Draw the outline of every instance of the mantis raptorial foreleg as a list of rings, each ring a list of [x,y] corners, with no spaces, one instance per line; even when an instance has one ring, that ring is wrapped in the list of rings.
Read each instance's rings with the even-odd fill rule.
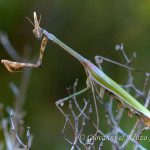
[[[8,70],[8,71],[13,72],[17,72],[19,71],[14,71],[11,69],[16,69],[14,70],[25,67],[30,68],[36,68],[41,67],[42,63],[42,60],[43,56],[47,41],[48,41],[48,37],[44,35],[43,35],[42,31],[42,30],[39,25],[40,23],[39,21],[38,23],[37,17],[35,12],[34,15],[34,24],[31,22],[29,18],[27,18],[33,25],[36,28],[33,31],[34,35],[39,39],[41,39],[42,37],[43,36],[43,40],[42,39],[40,51],[39,58],[36,64],[28,63],[17,62],[6,60],[1,60],[1,64],[2,62]],[[41,16],[40,19],[41,21]]]
[[[6,60],[1,60],[1,64],[2,62],[8,70],[8,71],[13,72],[17,72],[19,71],[15,71],[11,69],[16,69],[14,70],[25,67],[30,68],[36,68],[41,67],[42,61],[43,56],[46,45],[48,38],[45,36],[44,35],[41,45],[39,58],[36,64],[28,63],[17,62]]]
[[[44,52],[46,45],[46,44],[48,40],[47,36],[44,35],[41,45],[39,58],[35,66],[37,67],[41,67],[42,65],[42,60]]]

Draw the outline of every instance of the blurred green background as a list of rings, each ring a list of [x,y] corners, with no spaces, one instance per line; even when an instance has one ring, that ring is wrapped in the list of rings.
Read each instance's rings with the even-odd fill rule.
[[[6,31],[12,44],[20,55],[22,55],[24,45],[29,44],[32,49],[32,56],[38,56],[41,42],[36,39],[32,33],[33,26],[25,18],[26,16],[33,20],[33,11],[36,11],[38,15],[42,14],[41,27],[52,33],[65,43],[90,60],[94,63],[94,56],[99,55],[103,56],[122,63],[126,63],[122,56],[121,52],[114,51],[116,44],[124,43],[124,48],[128,56],[131,57],[134,51],[137,53],[137,57],[132,66],[144,71],[141,73],[134,72],[135,78],[135,84],[142,90],[145,75],[144,72],[149,72],[150,54],[150,1],[146,0],[128,0],[124,1],[116,0],[93,0],[95,1],[87,0],[76,1],[64,0],[28,0],[24,1],[16,0],[0,0],[0,30]],[[65,120],[55,106],[55,102],[61,98],[68,96],[65,88],[73,84],[76,78],[80,79],[78,89],[79,90],[86,86],[86,76],[83,68],[79,63],[79,62],[65,52],[58,46],[49,40],[44,54],[43,67],[39,69],[34,69],[31,77],[24,108],[27,112],[27,116],[25,118],[25,125],[31,126],[31,132],[34,136],[32,149],[40,150],[41,149],[49,149],[53,150],[62,149],[69,149],[70,147],[62,138],[61,133]],[[13,106],[14,95],[8,86],[10,81],[14,81],[19,86],[22,74],[20,73],[9,73],[4,66],[0,63],[0,102],[4,103],[5,106]],[[104,71],[113,79],[120,84],[125,84],[127,79],[127,70],[104,61],[103,67]],[[10,59],[10,58],[1,44],[0,47],[0,59]],[[132,128],[124,122],[121,124],[127,132]],[[125,115],[126,119],[131,122],[131,127],[134,123]],[[101,128],[106,131],[105,127]],[[106,147],[102,149],[108,149]]]

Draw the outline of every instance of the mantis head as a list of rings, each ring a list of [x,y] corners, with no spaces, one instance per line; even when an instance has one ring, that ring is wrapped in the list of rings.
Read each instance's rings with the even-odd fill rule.
[[[40,26],[41,16],[40,14],[40,18],[38,22],[36,12],[33,13],[34,19],[34,23],[32,23],[32,22],[27,16],[26,19],[28,19],[33,26],[34,26],[33,33],[38,40],[40,40],[42,37],[43,33],[42,32],[42,28],[40,28],[39,24]]]

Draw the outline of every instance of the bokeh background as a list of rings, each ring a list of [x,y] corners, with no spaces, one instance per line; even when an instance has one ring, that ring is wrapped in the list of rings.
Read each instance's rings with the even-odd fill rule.
[[[81,54],[93,62],[94,62],[94,56],[99,55],[103,56],[122,63],[126,63],[122,56],[121,52],[115,51],[116,44],[124,43],[124,48],[128,56],[131,57],[134,51],[137,53],[137,59],[133,62],[133,67],[140,69],[144,72],[140,73],[134,72],[136,86],[142,89],[145,75],[145,72],[150,72],[150,1],[146,0],[128,0],[124,1],[116,0],[93,0],[95,1],[87,0],[78,1],[62,0],[28,0],[24,1],[16,0],[0,0],[0,31],[6,31],[12,44],[19,54],[23,55],[23,49],[26,44],[30,45],[32,50],[31,57],[38,56],[41,42],[36,39],[32,33],[33,26],[25,18],[26,16],[33,20],[33,11],[36,11],[38,15],[42,14],[41,26],[58,37],[61,40]],[[33,70],[27,94],[24,108],[27,112],[25,119],[25,126],[31,126],[31,131],[34,136],[32,149],[38,150],[43,149],[59,150],[57,149],[69,149],[70,147],[62,138],[61,133],[65,120],[55,106],[55,101],[68,95],[65,88],[73,84],[76,78],[80,79],[78,89],[79,90],[85,87],[86,76],[83,68],[80,63],[54,43],[49,40],[44,55],[43,64],[42,68]],[[20,73],[9,73],[4,66],[0,63],[0,102],[4,103],[5,106],[13,106],[13,94],[8,85],[12,81],[19,86],[22,74]],[[113,79],[120,84],[125,84],[127,79],[127,70],[104,61],[103,67],[104,71]],[[0,59],[10,59],[3,46],[0,44]],[[127,132],[130,131],[130,127],[128,123],[124,121],[122,125]],[[125,117],[133,125],[136,119],[132,122],[125,114]],[[109,149],[106,145],[104,149]],[[105,127],[103,126],[103,130],[105,131]]]

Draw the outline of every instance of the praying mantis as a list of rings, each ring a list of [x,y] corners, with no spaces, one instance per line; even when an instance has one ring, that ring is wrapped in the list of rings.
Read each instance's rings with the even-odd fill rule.
[[[58,100],[56,103],[57,106],[65,104],[63,103],[75,96],[79,95],[89,90],[90,89],[92,90],[95,104],[96,112],[98,112],[97,106],[96,101],[95,94],[93,93],[97,93],[100,99],[102,100],[104,95],[104,93],[106,93],[110,95],[115,99],[119,101],[119,110],[123,107],[128,109],[129,111],[129,116],[133,117],[132,116],[133,113],[143,120],[146,126],[150,126],[150,111],[146,108],[133,97],[119,85],[102,71],[102,70],[95,66],[91,61],[87,59],[82,56],[65,44],[55,37],[53,34],[49,33],[45,30],[40,27],[37,18],[36,12],[34,12],[34,25],[35,29],[33,31],[37,39],[41,39],[43,35],[44,36],[41,44],[40,55],[38,60],[36,64],[26,63],[15,62],[6,60],[2,60],[1,63],[3,63],[10,72],[16,72],[11,69],[16,69],[25,67],[36,68],[41,66],[44,51],[47,41],[50,40],[57,44],[61,47],[67,52],[69,53],[79,61],[83,66],[85,70],[87,77],[86,83],[87,87],[80,91],[68,97]],[[97,127],[99,124],[99,120],[98,113],[97,114]],[[97,87],[100,87],[100,92],[99,90]]]

